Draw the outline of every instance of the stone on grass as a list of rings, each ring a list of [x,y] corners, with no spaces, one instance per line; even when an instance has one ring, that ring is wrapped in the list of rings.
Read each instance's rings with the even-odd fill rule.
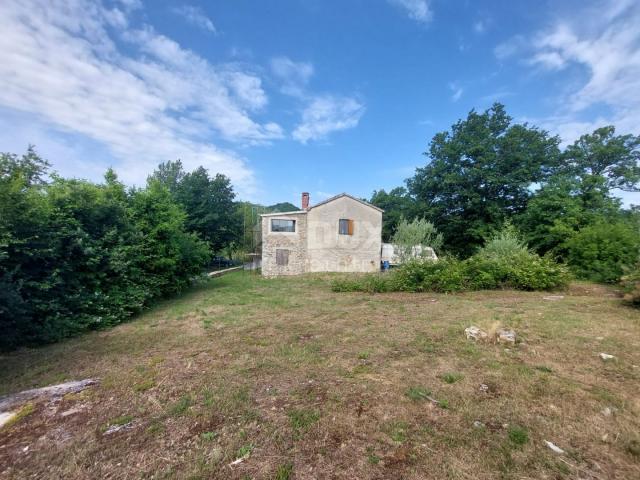
[[[484,423],[478,420],[475,420],[473,423],[473,427],[478,429],[483,428],[485,427]]]
[[[546,300],[551,301],[555,301],[559,300],[564,299],[564,295],[550,295],[548,296],[544,296],[543,299]]]
[[[607,417],[612,415],[617,409],[614,407],[606,407],[601,411],[602,415],[607,416]]]
[[[112,425],[104,432],[104,435],[110,435],[117,432],[134,428],[135,426],[134,422],[127,422],[129,423]]]
[[[599,355],[602,360],[605,361],[615,359],[615,357],[616,356],[605,353],[600,353]]]
[[[549,449],[558,454],[564,454],[565,452],[561,448],[549,441],[545,440],[544,441],[544,442]]]
[[[485,331],[476,326],[470,326],[465,329],[465,334],[468,340],[474,340],[474,341],[487,339],[488,335]]]
[[[1,427],[8,423],[16,416],[16,412],[15,411],[13,412],[0,412],[0,427]]]
[[[500,344],[502,342],[506,343],[515,344],[516,340],[516,333],[514,330],[506,329],[499,329],[496,334],[497,336],[497,340]]]

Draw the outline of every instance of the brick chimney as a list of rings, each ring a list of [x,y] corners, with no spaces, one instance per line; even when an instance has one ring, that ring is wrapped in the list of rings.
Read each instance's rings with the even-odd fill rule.
[[[309,207],[309,199],[310,197],[308,192],[304,192],[302,193],[301,206],[303,210],[307,210]]]

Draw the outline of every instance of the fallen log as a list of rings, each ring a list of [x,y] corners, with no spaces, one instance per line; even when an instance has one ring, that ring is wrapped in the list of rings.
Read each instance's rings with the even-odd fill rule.
[[[98,383],[98,379],[86,379],[84,380],[67,382],[60,384],[39,388],[27,390],[13,394],[6,395],[0,398],[0,412],[4,412],[19,404],[35,399],[44,397],[49,398],[61,397],[69,393],[75,393],[83,390],[90,386]]]

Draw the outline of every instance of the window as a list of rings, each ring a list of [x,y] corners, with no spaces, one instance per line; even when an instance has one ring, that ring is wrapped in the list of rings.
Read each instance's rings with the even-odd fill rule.
[[[271,232],[295,232],[295,220],[277,219],[271,219]]]
[[[339,234],[342,235],[353,235],[354,225],[354,224],[353,220],[347,219],[340,219],[339,222]]]
[[[288,265],[289,251],[290,250],[284,249],[276,249],[276,265],[280,266],[284,266]]]

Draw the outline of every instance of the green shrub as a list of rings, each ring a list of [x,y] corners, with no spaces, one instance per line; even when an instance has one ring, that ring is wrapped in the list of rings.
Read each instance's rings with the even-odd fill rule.
[[[416,259],[409,261],[391,273],[391,278],[389,282],[390,287],[394,290],[401,291],[421,291],[450,292],[461,291],[465,289],[465,281],[464,266],[462,262],[452,257],[444,257],[437,261]]]
[[[548,290],[566,286],[570,279],[569,272],[565,266],[554,261],[551,257],[547,256],[541,257],[536,254],[530,253],[526,253],[513,256],[507,260],[510,262],[510,268],[504,285],[515,289],[526,290]]]
[[[524,290],[548,290],[565,286],[571,277],[565,266],[557,263],[550,257],[541,257],[524,249],[506,250],[502,253],[484,250],[463,261],[450,257],[444,257],[437,261],[415,259],[407,262],[396,269],[386,274],[374,274],[357,277],[345,278],[335,281],[332,286],[334,291],[362,291],[369,292],[400,291],[416,292],[427,291],[448,293],[469,290],[508,288]]]
[[[588,280],[607,283],[614,283],[619,281],[625,270],[636,264],[639,258],[640,246],[640,233],[636,226],[624,222],[610,223],[601,222],[583,228],[565,242],[564,246],[567,251],[567,263],[578,277]]]
[[[518,231],[511,223],[506,223],[500,231],[492,236],[479,251],[481,255],[504,258],[520,254],[528,253],[528,248]]]
[[[624,289],[624,297],[625,301],[634,306],[640,308],[640,264],[635,267],[635,268],[632,272],[627,275],[623,276],[621,282]]]

